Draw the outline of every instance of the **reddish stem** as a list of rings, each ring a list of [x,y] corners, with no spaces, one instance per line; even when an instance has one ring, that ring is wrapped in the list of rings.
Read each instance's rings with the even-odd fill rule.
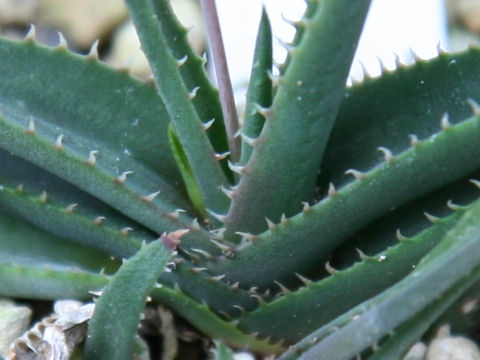
[[[209,42],[209,46],[213,56],[213,60],[219,91],[222,109],[230,152],[230,157],[233,162],[239,159],[240,139],[235,136],[238,130],[239,126],[231,82],[229,74],[221,32],[216,8],[214,0],[200,0],[207,29],[207,34]]]

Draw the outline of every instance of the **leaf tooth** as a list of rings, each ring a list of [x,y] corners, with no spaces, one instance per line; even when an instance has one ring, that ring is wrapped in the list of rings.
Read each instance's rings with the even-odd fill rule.
[[[418,139],[417,135],[413,134],[410,134],[409,137],[410,141],[410,145],[413,147],[415,147],[419,145],[420,143],[419,139]]]
[[[228,215],[224,214],[219,214],[211,210],[207,209],[206,209],[209,214],[216,219],[222,223],[225,223],[228,219]]]
[[[160,193],[160,191],[156,191],[156,192],[151,193],[147,195],[142,196],[141,199],[142,200],[148,203],[151,203]]]
[[[257,103],[254,103],[253,105],[256,112],[266,118],[272,115],[272,111],[273,111],[271,107],[264,107]]]
[[[280,221],[282,225],[283,224],[284,225],[288,223],[288,219],[285,214],[286,213],[282,213]]]
[[[444,113],[441,118],[440,125],[441,123],[441,128],[442,130],[446,130],[452,127],[451,123],[449,122],[449,118],[448,113]]]
[[[74,212],[75,208],[79,205],[77,203],[73,203],[71,204],[66,207],[65,207],[64,211],[69,214]]]
[[[301,20],[295,20],[287,18],[284,12],[281,12],[281,17],[284,22],[290,25],[295,28],[297,28],[298,27]]]
[[[280,289],[284,296],[285,295],[286,295],[290,293],[290,290],[284,285],[278,281],[275,280],[274,282]]]
[[[172,267],[168,265],[172,263],[166,263],[168,264],[164,266],[166,267],[163,270],[164,272],[169,273],[173,271],[174,270],[176,270]]]
[[[231,320],[231,316],[227,313],[223,311],[218,311],[219,314],[223,316],[223,318],[227,320],[229,323],[230,325],[231,323],[233,327],[234,326],[236,325],[233,325]],[[233,322],[238,321],[236,322],[240,322],[238,320],[234,320]]]
[[[263,297],[257,294],[250,294],[249,296],[252,298],[256,299],[258,302],[258,303],[260,306],[265,305],[267,304],[265,300],[264,301]]]
[[[474,100],[470,98],[468,100],[467,98],[467,103],[470,105],[472,112],[475,116],[480,116],[480,105]]]
[[[229,189],[222,185],[221,184],[220,189],[229,199],[232,199],[235,193],[232,189]]]
[[[196,253],[189,252],[191,251],[184,249],[181,250],[190,258],[190,262],[193,264],[200,262],[200,260],[199,255],[198,257]]]
[[[414,51],[412,47],[409,47],[409,51],[411,55],[415,61],[416,62],[424,60],[425,59],[423,59]]]
[[[213,124],[215,121],[215,119],[213,118],[207,121],[202,123],[202,126],[205,131],[209,129]]]
[[[357,252],[359,256],[362,261],[367,261],[365,260],[371,259],[371,257],[367,255],[362,251],[358,248],[355,248],[355,249]]]
[[[189,93],[189,98],[190,100],[194,99],[197,93],[200,88],[201,87],[196,86],[198,87],[194,87]]]
[[[246,166],[235,165],[230,161],[228,161],[228,166],[230,169],[232,171],[238,174],[244,174],[247,170]]]
[[[277,226],[274,222],[269,219],[270,218],[265,217],[265,220],[267,224],[269,230],[271,231],[276,229],[277,227]]]
[[[190,271],[196,274],[201,272],[204,271],[208,270],[207,268],[203,267],[192,267],[188,269],[190,270]]]
[[[362,61],[358,61],[358,63],[360,66],[362,71],[363,77],[363,79],[372,78],[372,76],[369,72],[367,68],[363,62]]]
[[[89,294],[93,296],[98,298],[98,297],[102,296],[103,292],[103,290],[99,290],[97,291],[91,290],[93,291],[88,291]]]
[[[204,52],[201,57],[202,65],[204,66],[206,65],[208,61],[207,52]]]
[[[101,226],[106,218],[107,217],[102,216],[98,216],[93,220],[93,224],[97,226]]]
[[[262,297],[265,299],[270,297],[271,296],[270,291],[270,289],[268,289],[263,293]]]
[[[329,183],[328,191],[327,193],[329,197],[333,197],[333,196],[337,195],[337,192],[333,183]]]
[[[249,294],[254,294],[258,295],[258,287],[252,286],[248,291]]]
[[[46,191],[44,189],[39,197],[39,201],[42,203],[46,203],[48,199],[48,195]]]
[[[92,150],[91,152],[90,150],[87,160],[85,162],[87,165],[92,166],[96,164],[96,156],[98,153],[98,151],[96,150]]]
[[[353,85],[358,85],[362,83],[362,80],[357,79],[357,78],[352,75],[351,76],[350,74],[349,79]]]
[[[236,320],[232,320],[229,322],[232,326],[237,327],[239,323],[239,321],[237,318]]]
[[[253,234],[246,232],[242,232],[238,231],[234,233],[238,235],[239,235],[245,239],[249,241],[255,241],[259,239],[258,235]]]
[[[278,73],[284,73],[286,69],[286,65],[288,65],[284,62],[280,62],[275,59],[273,59],[272,63],[272,67],[278,70]]]
[[[396,239],[400,242],[402,242],[407,240],[409,239],[402,234],[401,233],[400,229],[397,229],[396,232]]]
[[[194,218],[192,221],[191,226],[190,224],[191,229],[196,230],[200,230],[200,226],[197,218]]]
[[[311,209],[310,204],[307,202],[302,202],[303,208],[302,207],[302,212],[305,213],[309,212]]]
[[[436,46],[436,48],[438,55],[446,54],[447,52],[442,48],[441,43],[440,41],[439,41]]]
[[[23,184],[19,184],[16,188],[16,191],[20,193],[23,193],[24,192],[24,188]]]
[[[452,210],[455,211],[459,210],[463,208],[463,206],[453,203],[453,202],[451,199],[447,201],[447,207]]]
[[[94,41],[88,53],[85,57],[88,59],[97,60],[98,58],[98,47],[99,39],[98,39]]]
[[[224,274],[221,275],[209,277],[209,281],[215,282],[216,283],[220,282],[223,278],[225,278],[226,275]]]
[[[440,218],[436,217],[432,215],[427,212],[424,212],[424,214],[428,221],[433,222],[431,223],[436,223],[440,221]]]
[[[184,258],[180,257],[174,257],[173,259],[172,257],[172,261],[176,264],[179,264],[183,262],[184,262]],[[175,251],[176,254],[175,255],[179,254]]]
[[[325,269],[330,275],[334,275],[338,273],[339,271],[331,266],[330,262],[328,260],[325,264]]]
[[[55,144],[54,145],[55,149],[59,150],[63,149],[63,144],[64,136],[65,135],[61,134],[56,138]]]
[[[114,179],[115,182],[119,184],[123,184],[126,180],[128,175],[133,174],[133,171],[124,171],[118,176]]]
[[[382,59],[378,56],[377,57],[377,58],[380,68],[382,74],[385,73],[389,72],[389,70],[386,66]]]
[[[145,81],[146,84],[149,84],[155,86],[156,84],[155,78],[153,74],[150,74]],[[120,71],[122,70],[120,69],[119,69]]]
[[[392,153],[388,148],[384,147],[378,147],[377,149],[381,152],[382,152],[384,156],[384,160],[387,162],[392,162],[394,159],[394,157]]]
[[[288,43],[284,41],[278,37],[276,37],[278,44],[286,50],[291,55],[295,53],[296,49],[296,48],[292,43]]]
[[[463,314],[468,314],[477,309],[478,307],[478,303],[480,299],[478,297],[466,301],[461,307],[461,310]]]
[[[350,175],[352,175],[356,180],[360,180],[366,177],[365,173],[362,172],[354,169],[348,169],[349,170],[345,171],[345,174]]]
[[[470,179],[469,181],[479,189],[480,189],[480,181],[475,179]]]
[[[24,36],[24,41],[35,41],[36,35],[36,29],[34,24],[30,24],[30,27],[25,37]]]
[[[295,271],[295,276],[306,286],[312,285],[313,281],[300,274],[296,272]]]
[[[63,32],[57,31],[59,41],[56,47],[58,48],[56,49],[67,49],[68,47],[67,41],[62,33]]]
[[[26,128],[26,133],[32,135],[36,133],[36,129],[35,120],[33,117],[29,117],[27,129]]]
[[[129,74],[132,68],[134,62],[136,58],[136,54],[134,54],[131,56],[117,68],[117,72],[118,70],[119,72]]]
[[[229,290],[230,289],[235,291],[238,290],[239,286],[239,282],[238,281],[233,284],[229,286]]]
[[[181,67],[182,66],[186,63],[188,59],[188,55],[186,55],[181,58],[176,60],[176,63],[177,67]]]
[[[241,133],[241,137],[244,142],[253,147],[254,147],[259,144],[260,140],[260,137],[253,138],[248,136],[243,133]]]
[[[242,307],[243,306],[238,305],[232,305],[232,307],[240,311],[242,315],[243,314],[247,311]]]
[[[128,236],[131,231],[133,231],[133,228],[126,226],[128,227],[124,227],[119,230],[120,235],[124,236]]]
[[[224,159],[228,157],[229,156],[231,152],[229,151],[222,153],[214,153],[215,160],[219,161]]]
[[[220,241],[223,241],[224,239],[224,234],[226,230],[223,226],[222,228],[214,229],[215,230],[210,230],[210,232],[213,236],[213,239]]]
[[[191,248],[190,250],[196,253],[200,254],[206,258],[208,260],[212,260],[214,258],[213,255],[206,251],[202,249],[195,248]]]
[[[399,55],[395,53],[394,56],[395,65],[397,69],[405,66],[405,64],[401,62],[400,57]]]
[[[184,213],[187,211],[183,209],[177,209],[172,212],[171,212],[166,215],[172,218],[177,219],[178,219],[180,215],[180,213]]]
[[[210,239],[211,242],[217,246],[220,250],[225,251],[233,251],[233,248],[230,246],[222,243],[216,240],[212,239]]]
[[[272,74],[274,73],[270,70],[267,70],[267,75],[270,80],[273,87],[278,87],[283,81],[283,77],[278,75]],[[254,111],[256,112],[255,108]]]

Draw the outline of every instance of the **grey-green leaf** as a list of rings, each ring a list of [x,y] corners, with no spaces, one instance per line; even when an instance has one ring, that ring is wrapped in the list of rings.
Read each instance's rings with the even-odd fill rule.
[[[90,322],[85,349],[85,360],[96,360],[100,358],[107,358],[113,360],[128,360],[132,358],[136,333],[140,315],[145,304],[146,298],[154,287],[158,278],[164,270],[172,254],[171,242],[176,240],[168,234],[164,234],[162,238],[145,246],[133,257],[125,262],[105,288],[101,297],[96,303],[95,312]]]

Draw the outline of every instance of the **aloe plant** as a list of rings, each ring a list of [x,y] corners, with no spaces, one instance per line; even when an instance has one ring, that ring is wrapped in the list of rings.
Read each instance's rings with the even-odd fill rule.
[[[346,88],[346,79],[370,1],[327,0],[309,1],[303,19],[293,24],[298,29],[287,58],[276,74],[272,69],[271,32],[267,15],[263,14],[258,34],[244,121],[238,132],[221,106],[221,98],[204,71],[203,60],[192,51],[186,39],[187,30],[178,23],[167,0],[125,0],[154,75],[155,83],[139,82],[124,71],[113,70],[98,60],[95,45],[87,56],[70,53],[62,37],[57,47],[45,47],[35,41],[34,27],[22,42],[0,39],[0,295],[30,299],[92,298],[91,291],[101,291],[90,325],[83,358],[130,359],[134,351],[136,327],[147,298],[169,307],[218,345],[217,358],[232,358],[230,347],[286,359],[400,359],[413,344],[455,314],[454,331],[471,331],[476,311],[454,312],[477,295],[480,276],[480,203],[478,197],[480,162],[480,50],[472,48],[458,54],[439,53],[437,58],[405,66],[399,63],[397,69]]]

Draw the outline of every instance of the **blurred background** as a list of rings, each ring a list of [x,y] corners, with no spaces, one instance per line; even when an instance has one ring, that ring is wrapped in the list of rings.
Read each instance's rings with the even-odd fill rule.
[[[378,76],[380,72],[379,58],[388,69],[395,68],[395,53],[403,64],[414,62],[414,56],[411,50],[421,58],[427,59],[436,56],[438,45],[446,51],[459,51],[471,45],[480,45],[480,0],[373,0],[372,5],[351,72],[352,79],[363,79],[363,67],[372,76]],[[21,39],[28,30],[30,23],[35,24],[37,31],[37,41],[54,47],[58,42],[58,30],[63,33],[71,50],[86,54],[94,40],[99,39],[100,58],[114,67],[131,66],[131,74],[146,80],[149,76],[149,67],[140,50],[136,34],[121,0],[0,0],[0,28],[4,36]],[[276,62],[281,63],[287,54],[277,39],[287,42],[293,38],[294,29],[286,20],[298,20],[305,9],[304,0],[216,0],[223,33],[229,67],[238,103],[243,103],[245,87],[248,81],[256,33],[262,6],[266,7],[271,20],[274,36],[274,57]],[[190,39],[201,56],[206,50],[206,45],[200,7],[198,0],[172,0],[172,5],[185,26],[191,28]]]

